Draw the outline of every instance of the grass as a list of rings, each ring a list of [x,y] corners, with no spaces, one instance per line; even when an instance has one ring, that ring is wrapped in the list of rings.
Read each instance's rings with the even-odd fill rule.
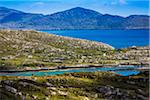
[[[26,77],[10,77],[6,76],[2,77],[1,75],[0,79],[2,82],[6,80],[12,80],[12,86],[24,94],[26,98],[30,98],[29,100],[35,96],[37,96],[37,98],[35,99],[39,100],[51,98],[53,100],[81,100],[85,99],[96,100],[104,100],[108,98],[109,96],[106,97],[102,94],[104,93],[99,92],[98,89],[104,87],[113,87],[114,91],[115,89],[119,89],[119,91],[125,91],[123,92],[124,94],[122,95],[128,95],[127,99],[131,100],[135,97],[136,98],[138,98],[138,95],[144,95],[147,99],[148,97],[148,92],[149,94],[148,88],[149,86],[148,81],[138,81],[142,78],[147,78],[149,74],[148,75],[148,71],[144,72],[143,72],[140,74],[135,76],[125,77],[117,75],[113,73],[107,72],[94,72],[74,73],[70,73],[62,75],[37,77],[38,76]],[[22,81],[22,79],[26,79],[25,81],[26,82],[30,85],[27,85],[23,86],[19,83],[24,81]],[[52,85],[52,87],[49,87],[45,85],[43,85],[47,83],[48,83]],[[139,88],[145,94],[142,94],[137,91]],[[115,94],[114,98],[118,98],[117,94],[116,96]],[[26,81],[26,80],[31,80],[34,82]],[[8,93],[11,93],[6,90],[4,90]],[[1,85],[4,86],[4,85],[5,84]],[[135,84],[130,84],[133,83]]]
[[[3,69],[10,69],[9,66],[12,68],[17,69],[23,69],[27,67],[35,68],[38,67],[48,67],[63,66],[68,65],[89,64],[89,65],[96,64],[105,64],[103,65],[110,64],[118,64],[122,62],[124,62],[124,57],[129,58],[125,61],[127,61],[132,64],[132,62],[136,62],[134,63],[140,62],[139,59],[141,58],[147,58],[148,53],[147,51],[149,50],[145,50],[141,49],[142,50],[135,49],[135,50],[130,48],[117,50],[110,46],[106,44],[86,40],[76,39],[59,36],[34,31],[12,30],[0,30],[0,66],[0,70]],[[140,58],[139,57],[138,55],[132,54],[131,50],[132,51],[138,52],[142,52]]]

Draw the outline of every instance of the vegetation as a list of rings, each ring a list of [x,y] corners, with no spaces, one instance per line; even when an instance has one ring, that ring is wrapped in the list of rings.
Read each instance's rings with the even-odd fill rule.
[[[0,87],[0,94],[1,100],[12,100],[16,99],[18,100],[22,99],[29,100],[33,99],[40,100],[92,100],[148,100],[149,92],[149,80],[148,75],[149,77],[149,71],[145,71],[135,76],[129,76],[123,77],[125,76],[119,76],[115,74],[107,72],[95,72],[77,73],[73,73],[61,75],[53,76],[35,77],[37,76],[27,77],[13,77],[1,76],[0,79],[1,80]]]
[[[27,69],[31,69],[52,68],[56,66],[61,66],[86,65],[101,65],[116,64],[114,65],[123,64],[127,64],[148,65],[149,57],[149,53],[150,47],[134,47],[117,50],[110,46],[106,44],[101,43],[92,41],[77,39],[65,37],[33,31],[13,30],[0,30],[0,70],[20,69],[22,70]],[[70,73],[62,75],[37,77],[37,76],[24,77],[20,76],[16,77],[12,76],[0,76],[0,99],[5,100],[33,100],[50,100],[48,99],[57,100],[107,100],[127,100],[125,99],[134,100],[148,100],[148,96],[149,92],[148,89],[149,77],[149,71],[145,71],[135,76],[127,76],[125,77],[117,75],[113,73],[105,72],[97,72],[75,73]]]
[[[37,69],[45,67],[65,66],[80,65],[93,65],[97,64],[99,65],[116,64],[114,65],[123,64],[139,64],[148,65],[149,51],[150,47],[139,47],[117,50],[110,46],[106,44],[101,43],[92,41],[77,39],[48,34],[35,31],[11,30],[0,30],[0,68],[1,70],[6,69]]]

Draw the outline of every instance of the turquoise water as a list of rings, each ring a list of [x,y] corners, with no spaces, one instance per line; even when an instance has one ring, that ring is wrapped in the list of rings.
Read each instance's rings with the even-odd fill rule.
[[[50,30],[52,31],[48,30],[44,30],[44,32],[51,33],[58,35],[71,37],[84,39],[96,41],[106,43],[116,48],[124,48],[132,46],[145,46],[149,45],[149,40],[150,36],[149,34],[149,30]]]
[[[103,72],[107,71],[111,71],[116,73],[117,74],[124,76],[135,75],[141,72],[137,70],[134,69],[138,67],[134,66],[124,66],[126,67],[121,67],[107,68],[109,67],[105,68],[107,67],[99,68],[88,68],[72,69],[62,70],[48,71],[34,72],[30,71],[32,72],[25,72],[9,73],[0,73],[0,76],[33,76],[31,75],[40,76],[44,76],[48,75],[46,76],[56,75],[68,73],[81,72],[92,72],[103,71]]]
[[[124,76],[136,75],[140,73],[140,71],[134,70],[127,70],[125,71],[117,71],[114,73]]]

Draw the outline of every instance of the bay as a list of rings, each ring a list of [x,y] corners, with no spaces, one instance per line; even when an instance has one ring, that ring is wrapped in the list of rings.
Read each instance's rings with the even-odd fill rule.
[[[42,30],[43,32],[47,32],[47,33],[59,35],[64,36],[76,38],[85,39],[95,41],[102,42],[110,45],[116,48],[125,48],[133,46],[148,46],[149,44],[149,39],[150,37],[149,30],[143,29],[144,30],[135,29],[133,30]]]

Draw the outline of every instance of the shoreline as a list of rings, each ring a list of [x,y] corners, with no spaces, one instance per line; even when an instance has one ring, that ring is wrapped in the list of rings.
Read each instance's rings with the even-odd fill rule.
[[[90,65],[88,66],[72,66],[68,67],[64,66],[60,66],[51,68],[45,68],[37,69],[23,70],[0,70],[0,73],[14,73],[29,72],[37,72],[48,71],[63,70],[77,69],[84,68],[112,68],[119,67],[117,68],[125,66],[127,67],[128,66],[133,66],[133,67],[136,65],[105,65],[107,66],[101,65]],[[147,66],[143,66],[137,65],[135,66],[141,67],[143,68],[136,68],[139,70],[144,70],[150,68]]]

